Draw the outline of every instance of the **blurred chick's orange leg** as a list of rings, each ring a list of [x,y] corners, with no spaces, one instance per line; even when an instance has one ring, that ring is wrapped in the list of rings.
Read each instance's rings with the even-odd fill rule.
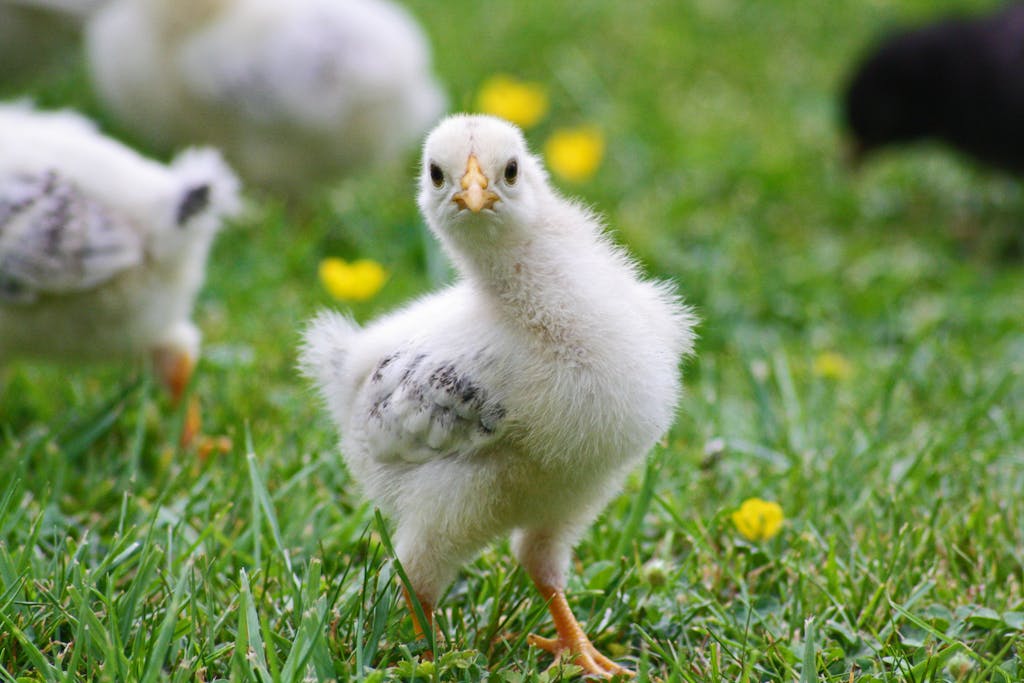
[[[583,669],[586,674],[610,679],[614,675],[634,676],[633,672],[615,663],[596,650],[571,611],[563,591],[537,582],[537,587],[542,596],[548,601],[549,610],[552,615],[558,638],[550,639],[531,634],[527,639],[530,644],[553,654],[558,662],[566,652],[571,658],[572,662]]]
[[[186,353],[172,349],[164,348],[157,348],[152,355],[155,369],[161,381],[167,389],[174,404],[179,404],[190,381],[195,365],[194,360]],[[197,398],[193,396],[190,400],[186,410],[185,418],[180,438],[180,445],[189,446],[201,430],[201,409]]]
[[[421,624],[417,616],[413,601],[408,590],[403,585],[403,594],[408,609],[413,622],[414,631],[418,640],[425,640],[427,631],[433,631],[434,626],[433,621],[433,605],[422,596],[417,593],[417,597],[424,614],[426,624]],[[423,659],[430,660],[433,658],[433,652],[427,650],[422,655]]]
[[[191,378],[195,365],[194,360],[187,354],[177,350],[165,348],[158,348],[152,352],[153,363],[158,376],[169,392],[174,403],[179,404]]]
[[[191,396],[188,404],[179,440],[182,447],[187,447],[192,443],[200,432],[202,420],[199,402],[197,397]],[[204,458],[214,447],[203,445],[203,453],[201,454]]]

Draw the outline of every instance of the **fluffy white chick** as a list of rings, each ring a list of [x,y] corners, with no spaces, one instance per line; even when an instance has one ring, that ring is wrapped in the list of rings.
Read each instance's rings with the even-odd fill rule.
[[[396,552],[428,617],[459,568],[491,540],[512,532],[514,552],[549,605],[557,634],[555,640],[531,636],[531,642],[559,656],[566,654],[591,674],[605,676],[626,671],[597,652],[570,611],[564,592],[571,549],[635,465],[672,424],[680,392],[679,361],[692,350],[694,316],[677,298],[669,284],[643,280],[634,261],[605,237],[599,217],[553,191],[540,161],[529,153],[518,128],[493,117],[458,115],[445,120],[426,138],[419,196],[420,210],[458,268],[459,282],[361,328],[339,314],[323,313],[306,330],[301,362],[305,372],[314,379],[341,434],[341,451],[354,477],[394,521]],[[432,626],[416,623],[418,633]]]
[[[168,166],[145,158],[125,146],[99,133],[88,119],[70,111],[42,112],[23,104],[0,105],[0,279],[0,366],[16,358],[77,361],[117,361],[150,354],[158,373],[177,401],[185,388],[199,353],[200,332],[190,319],[194,299],[202,283],[207,254],[222,219],[239,208],[239,182],[214,149],[186,150]]]
[[[405,10],[385,0],[116,0],[95,16],[87,28],[87,48],[91,72],[102,101],[122,123],[154,144],[167,148],[195,141],[215,144],[247,180],[293,195],[357,168],[394,159],[415,142],[443,111],[445,99],[430,71],[430,49],[422,30]]]

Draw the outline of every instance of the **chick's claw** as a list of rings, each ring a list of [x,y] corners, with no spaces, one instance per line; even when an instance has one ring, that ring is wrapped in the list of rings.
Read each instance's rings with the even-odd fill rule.
[[[572,641],[561,638],[545,638],[531,633],[528,637],[529,644],[552,654],[555,658],[553,666],[558,666],[566,657],[570,658],[572,663],[582,668],[585,675],[608,679],[617,676],[634,677],[634,672],[619,665],[607,658],[596,649],[586,636],[578,637]]]
[[[215,454],[220,455],[225,455],[231,452],[233,448],[233,443],[229,436],[200,436],[195,445],[196,455],[201,462],[205,461]]]
[[[528,643],[554,655],[556,666],[567,654],[571,659],[572,663],[581,667],[586,675],[604,678],[610,678],[618,675],[632,677],[633,672],[615,663],[603,655],[594,647],[571,611],[563,591],[538,581],[538,588],[542,596],[548,600],[548,606],[558,635],[555,639],[544,638],[531,633],[528,637]]]

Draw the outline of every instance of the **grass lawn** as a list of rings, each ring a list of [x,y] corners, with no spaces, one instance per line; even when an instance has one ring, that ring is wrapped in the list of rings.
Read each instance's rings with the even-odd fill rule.
[[[465,109],[486,77],[506,71],[548,85],[552,111],[528,136],[536,150],[556,127],[596,123],[607,136],[606,159],[594,180],[562,188],[595,205],[653,275],[673,278],[703,318],[697,358],[686,365],[686,395],[674,429],[594,525],[576,551],[569,598],[600,649],[638,671],[640,681],[1024,681],[1024,227],[1024,191],[1018,181],[978,170],[934,148],[886,156],[853,177],[841,167],[835,94],[850,61],[884,27],[965,2],[677,0],[491,3],[410,1],[430,33],[454,109]],[[442,602],[436,662],[422,664],[386,547],[386,530],[340,464],[333,427],[294,367],[299,327],[317,308],[335,305],[316,279],[323,256],[375,258],[391,275],[380,295],[351,309],[365,320],[435,286],[442,277],[414,206],[412,155],[406,167],[351,180],[323,200],[292,208],[264,198],[220,236],[196,313],[206,344],[193,390],[203,400],[207,433],[231,436],[233,449],[201,459],[176,447],[181,417],[142,368],[11,366],[0,383],[0,680],[444,680],[549,681],[571,676],[524,643],[528,632],[552,632],[546,609],[502,541],[465,569]],[[0,85],[2,96],[30,93],[42,104],[76,106],[119,132],[100,112],[75,54],[25,86]],[[778,501],[787,518],[777,537],[755,543],[738,534],[730,515],[746,498]]]

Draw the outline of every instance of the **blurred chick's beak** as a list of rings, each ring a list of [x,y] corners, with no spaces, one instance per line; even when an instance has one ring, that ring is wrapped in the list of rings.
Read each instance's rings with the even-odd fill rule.
[[[483,209],[492,207],[495,202],[499,200],[498,194],[486,189],[489,182],[487,177],[481,170],[476,156],[471,154],[468,159],[465,173],[461,179],[462,191],[456,193],[453,197],[453,201],[463,209],[467,208],[476,213]]]

